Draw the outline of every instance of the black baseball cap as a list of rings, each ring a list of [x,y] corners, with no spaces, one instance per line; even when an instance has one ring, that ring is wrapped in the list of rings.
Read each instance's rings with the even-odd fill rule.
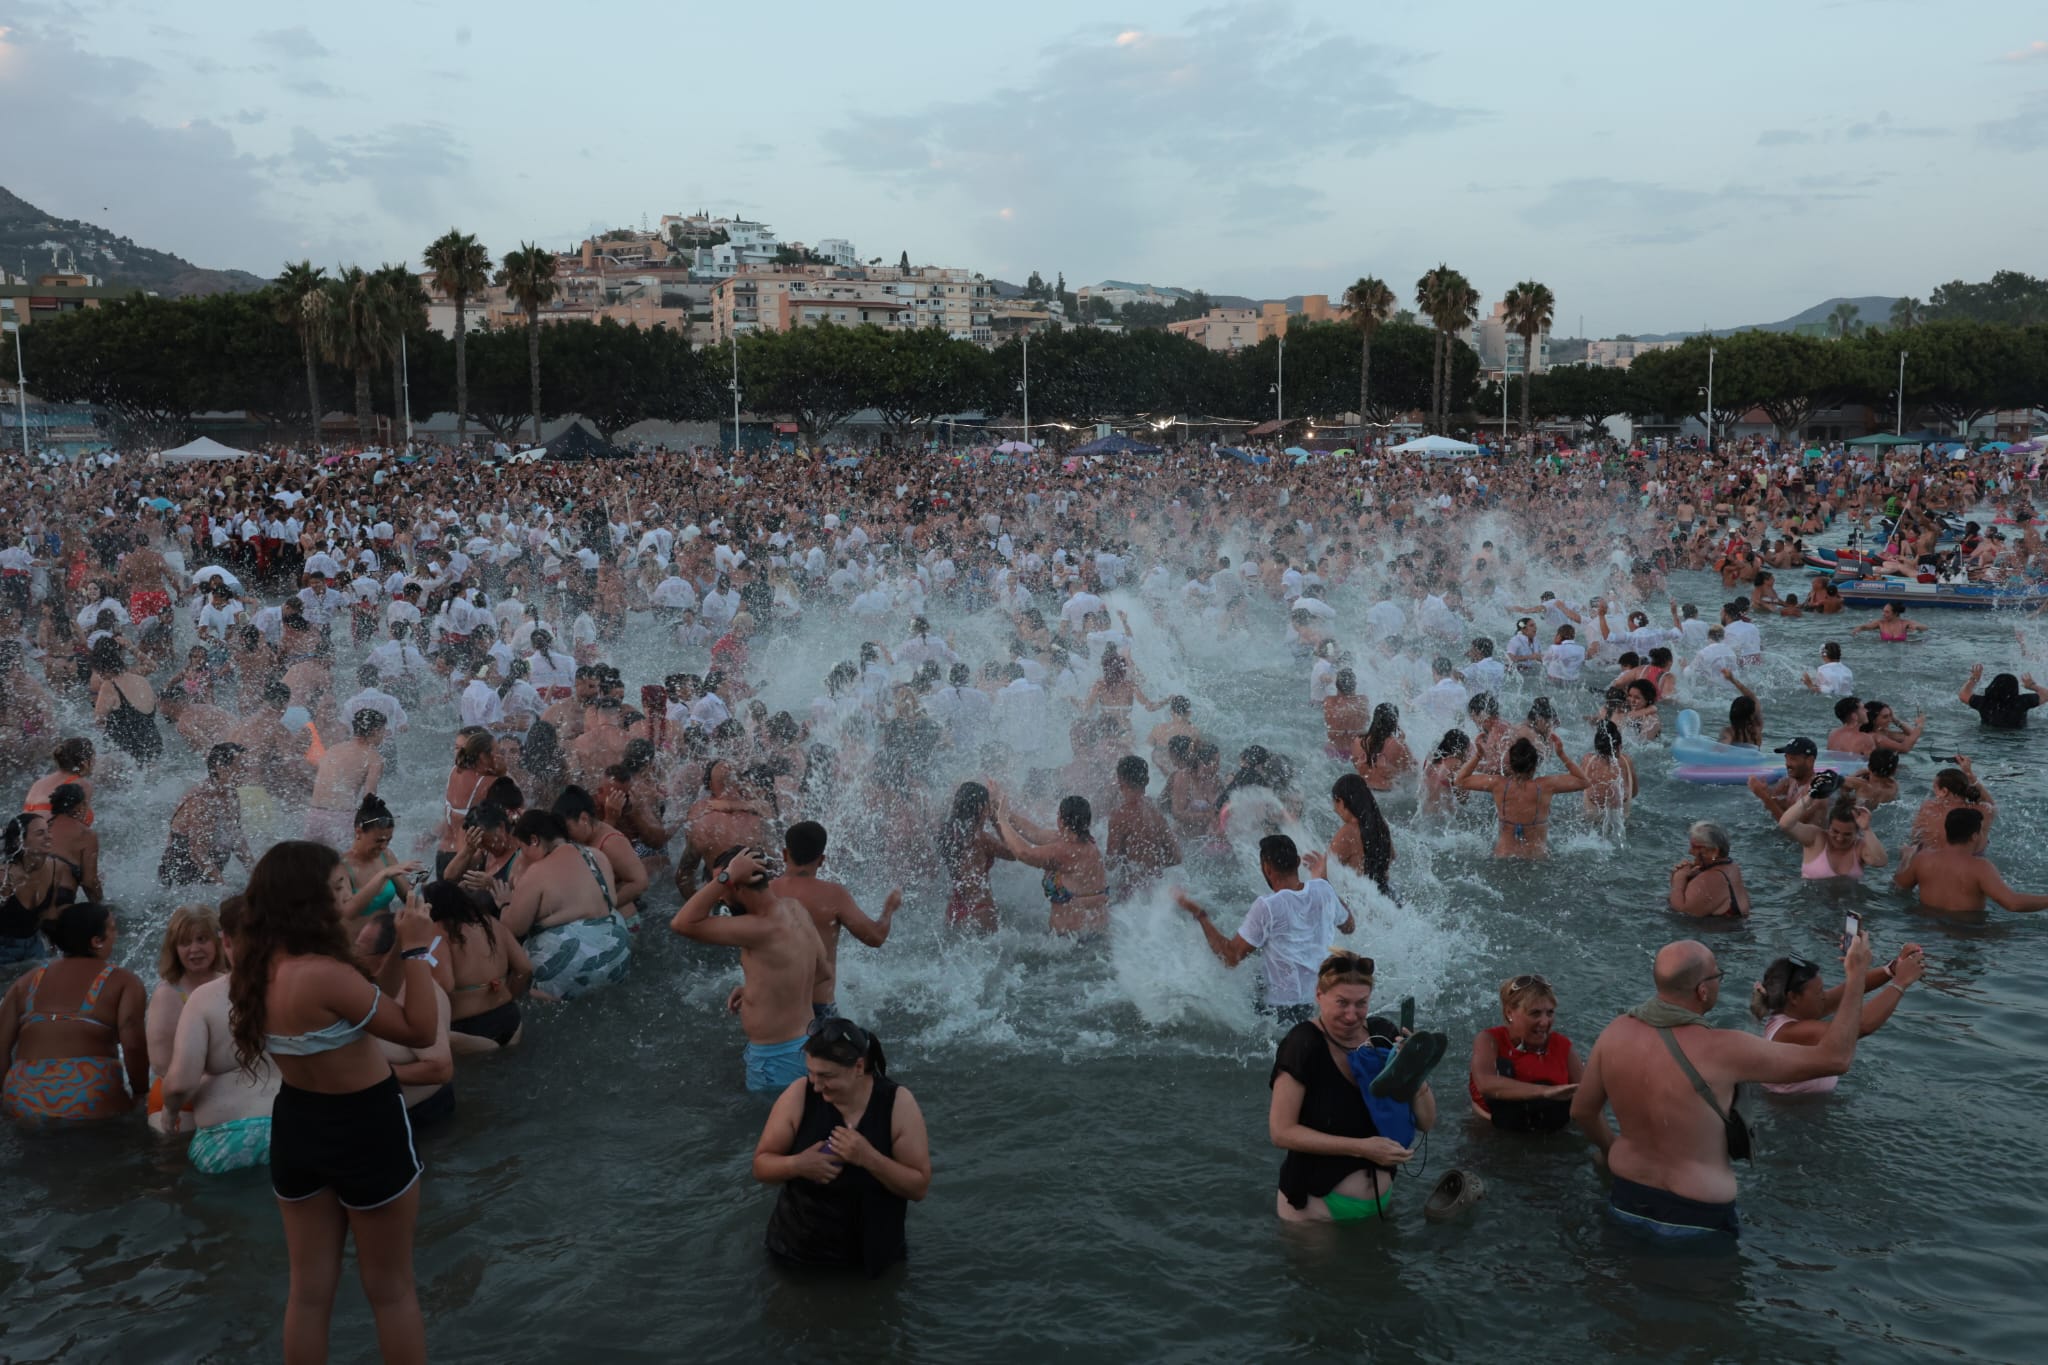
[[[1810,738],[1800,737],[1789,741],[1787,745],[1773,750],[1777,754],[1817,757],[1819,751],[1815,743]]]

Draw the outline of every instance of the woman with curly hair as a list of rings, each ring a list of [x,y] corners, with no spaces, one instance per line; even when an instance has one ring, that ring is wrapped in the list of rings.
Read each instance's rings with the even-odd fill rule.
[[[409,989],[402,1003],[388,1002],[358,966],[339,912],[349,884],[338,853],[324,844],[287,840],[270,849],[252,870],[232,964],[230,1027],[240,1067],[252,1076],[267,1052],[282,1079],[272,1113],[270,1173],[285,1229],[291,1274],[282,1352],[286,1362],[323,1361],[345,1242],[354,1234],[362,1287],[375,1315],[380,1352],[388,1362],[425,1359],[424,1326],[413,1281],[412,1250],[421,1170],[400,1085],[375,1040],[425,1049],[438,1037],[438,993],[432,980],[434,925],[416,892],[395,919]]]

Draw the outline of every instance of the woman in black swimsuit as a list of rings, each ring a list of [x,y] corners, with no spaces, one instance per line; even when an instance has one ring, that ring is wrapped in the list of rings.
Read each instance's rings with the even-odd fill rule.
[[[0,829],[0,886],[0,968],[40,960],[44,957],[42,924],[78,898],[79,866],[52,852],[46,816],[37,813],[21,813]]]
[[[156,698],[146,679],[129,670],[119,644],[110,638],[101,638],[91,648],[91,670],[98,693],[94,713],[101,721],[110,740],[142,765],[153,764],[162,754],[162,737],[156,723]],[[137,707],[132,699],[138,695],[148,702],[148,710]]]
[[[1730,839],[1725,829],[1711,821],[1699,821],[1689,829],[1689,859],[1678,864],[1672,872],[1668,901],[1669,909],[1689,917],[1739,920],[1748,917],[1752,905],[1738,867],[1730,857]]]

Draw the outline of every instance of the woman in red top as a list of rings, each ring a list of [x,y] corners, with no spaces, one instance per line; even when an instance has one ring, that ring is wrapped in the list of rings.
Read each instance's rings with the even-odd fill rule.
[[[1552,987],[1542,976],[1531,973],[1505,981],[1499,990],[1505,1024],[1481,1031],[1474,1040],[1468,1089],[1475,1112],[1498,1128],[1520,1132],[1560,1132],[1570,1121],[1570,1103],[1580,1078],[1581,1063],[1566,1036],[1553,1030],[1558,1001]]]

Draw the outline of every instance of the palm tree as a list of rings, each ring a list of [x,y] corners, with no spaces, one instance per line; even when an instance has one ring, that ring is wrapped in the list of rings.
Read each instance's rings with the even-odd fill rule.
[[[1369,381],[1373,338],[1392,311],[1397,300],[1391,288],[1379,277],[1362,277],[1345,291],[1344,304],[1362,334],[1362,350],[1359,407],[1359,440],[1364,442],[1369,400]]]
[[[1439,432],[1448,426],[1448,387],[1453,373],[1452,348],[1454,335],[1476,319],[1479,293],[1460,272],[1441,264],[1418,280],[1417,303],[1429,317],[1437,333],[1433,371],[1433,424]]]
[[[511,302],[526,314],[529,334],[529,353],[534,445],[540,444],[541,423],[540,356],[538,318],[540,308],[555,296],[555,254],[532,244],[522,244],[519,249],[507,253],[496,276],[496,284],[507,289]]]
[[[492,263],[490,253],[470,234],[461,233],[452,228],[426,248],[424,260],[432,276],[434,288],[453,302],[455,311],[456,399],[458,419],[458,448],[466,442],[467,401],[466,346],[466,308],[468,301],[488,288]]]
[[[1445,277],[1449,272],[1447,265],[1439,265],[1418,279],[1415,290],[1415,300],[1419,314],[1435,318],[1444,298]],[[1436,414],[1441,401],[1443,357],[1443,337],[1440,329],[1433,339],[1431,406],[1425,428],[1433,432],[1437,429]]]
[[[406,264],[386,264],[371,277],[374,288],[374,303],[380,318],[385,357],[391,367],[393,427],[394,441],[402,435],[408,417],[405,380],[401,367],[405,350],[404,339],[423,332],[430,298],[418,278]]]
[[[359,441],[365,446],[371,443],[374,433],[371,399],[371,376],[384,354],[384,332],[374,279],[359,267],[351,266],[329,283],[328,325],[322,342],[328,360],[353,372]]]
[[[1860,309],[1853,303],[1843,301],[1838,302],[1827,318],[1827,323],[1835,338],[1841,339],[1855,334],[1859,329]]]
[[[313,266],[309,260],[293,264],[289,263],[275,282],[275,315],[279,321],[294,328],[299,336],[305,363],[312,443],[317,447],[322,414],[317,367],[322,344],[329,300],[324,268]]]
[[[1512,288],[1505,297],[1505,319],[1508,327],[1521,337],[1524,343],[1524,384],[1521,395],[1521,423],[1526,443],[1531,432],[1530,391],[1538,354],[1538,338],[1549,329],[1554,317],[1554,296],[1547,286],[1535,281],[1522,281]],[[1505,447],[1505,431],[1502,438]]]
[[[1921,322],[1925,305],[1921,299],[1908,296],[1895,299],[1890,310],[1890,321],[1893,328],[1897,330],[1909,329],[1916,326]]]

